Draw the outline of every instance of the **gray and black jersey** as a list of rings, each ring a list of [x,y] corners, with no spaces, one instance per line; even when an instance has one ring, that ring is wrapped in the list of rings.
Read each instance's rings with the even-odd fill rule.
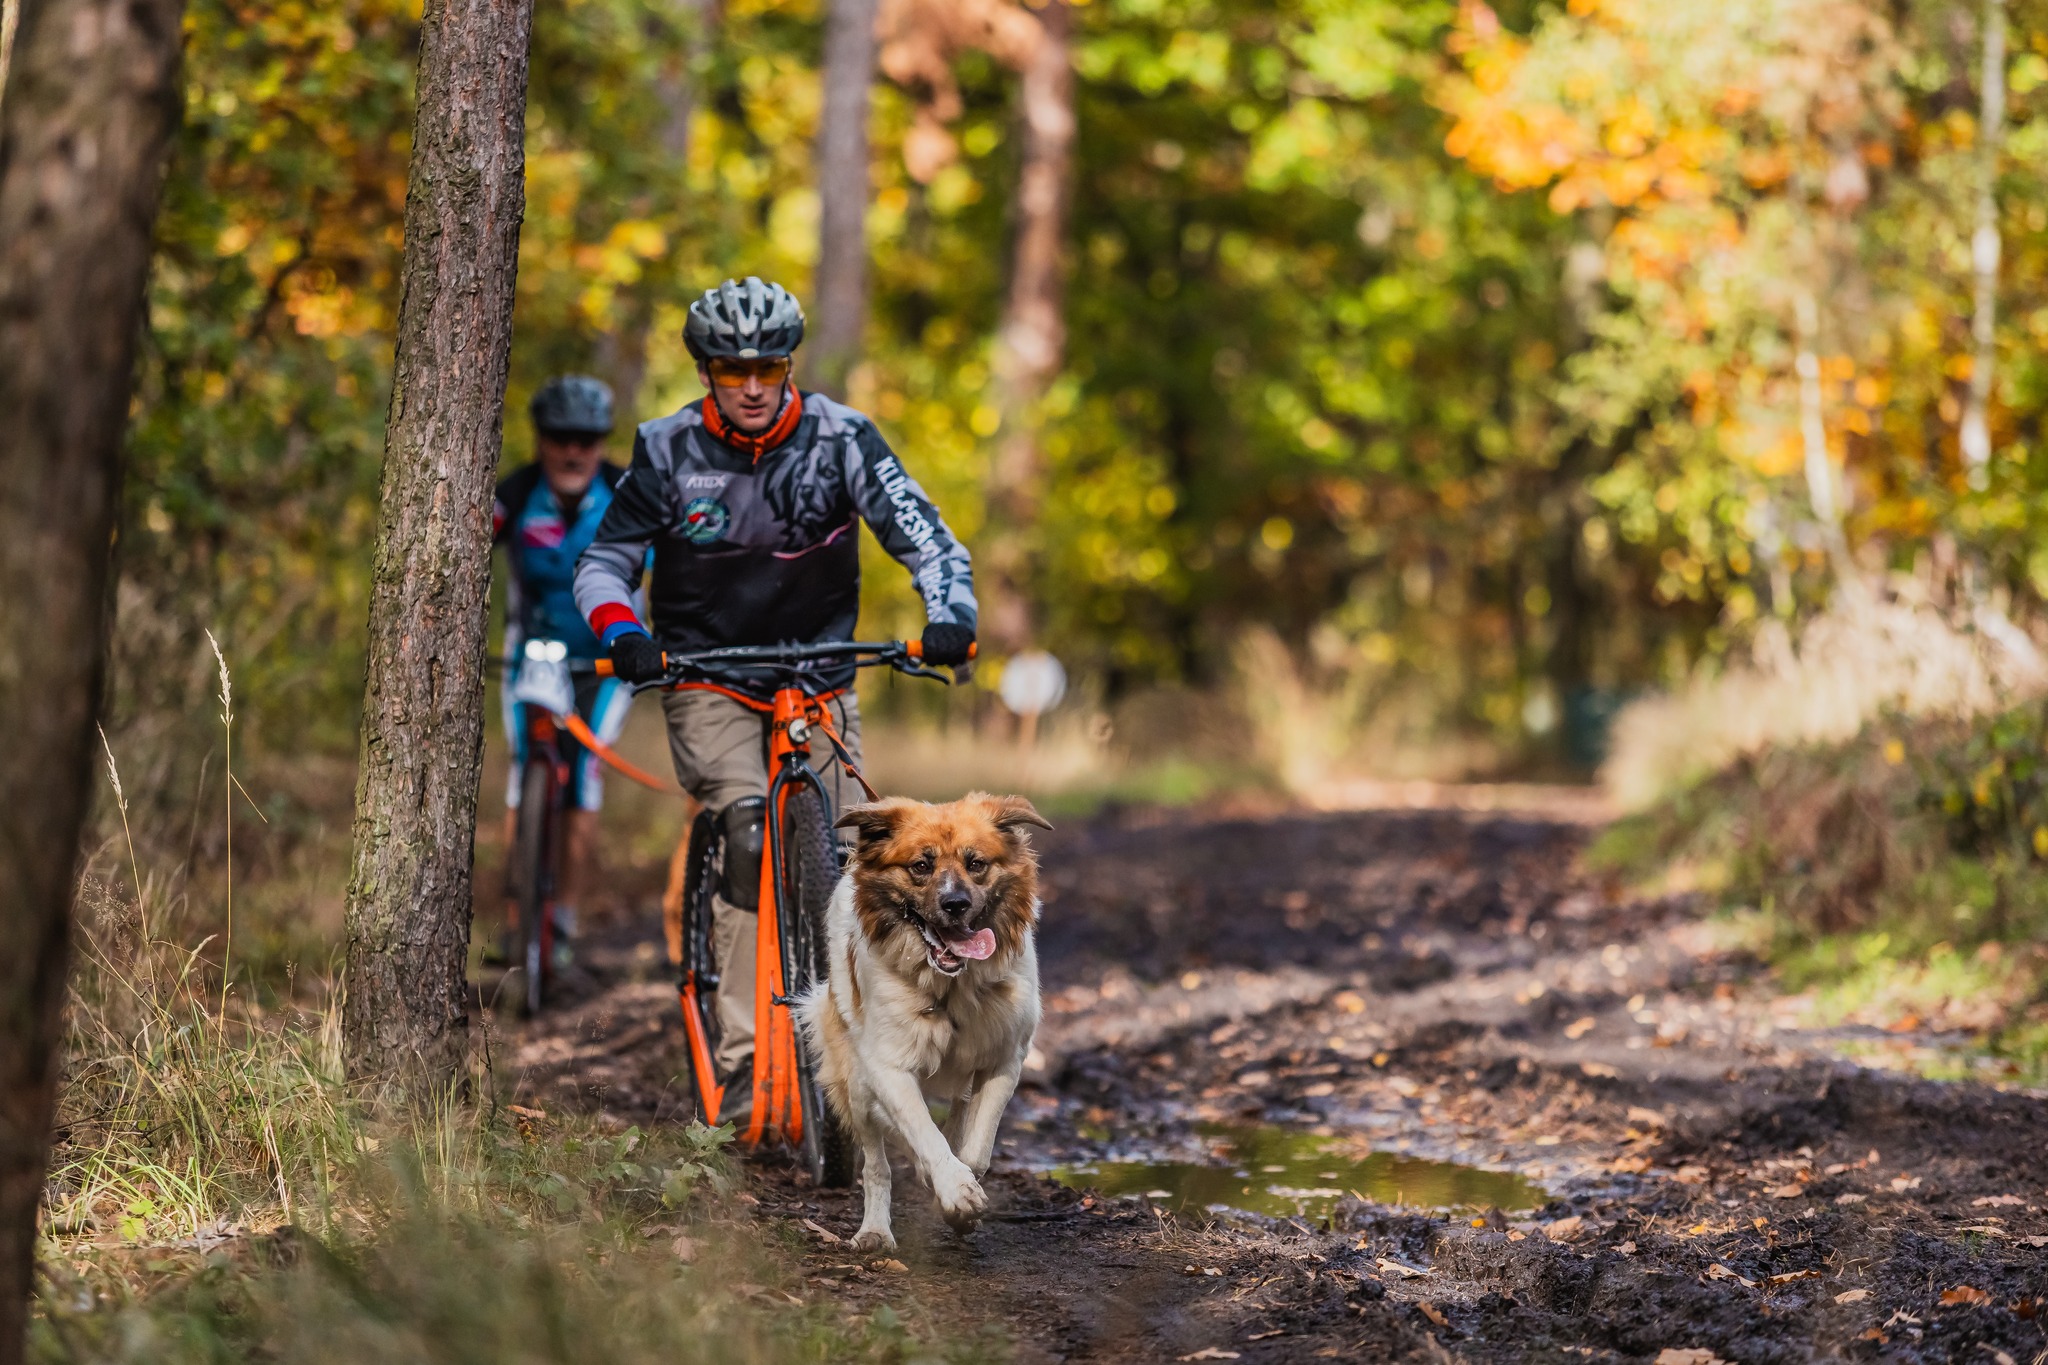
[[[865,520],[885,549],[909,569],[931,622],[976,626],[977,613],[969,554],[867,416],[822,395],[803,393],[788,437],[756,457],[707,430],[703,399],[638,428],[631,464],[575,573],[575,604],[606,644],[637,625],[631,601],[649,550],[653,552],[649,599],[652,635],[670,652],[737,646],[853,639],[859,608],[858,522]],[[851,682],[851,668],[821,669],[819,681],[836,687]],[[763,678],[759,690],[765,698],[773,682]]]

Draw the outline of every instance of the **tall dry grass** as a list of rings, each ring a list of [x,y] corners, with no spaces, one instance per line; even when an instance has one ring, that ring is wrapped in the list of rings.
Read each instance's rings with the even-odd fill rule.
[[[1967,719],[1995,714],[2048,688],[2048,666],[2032,641],[1992,602],[1960,614],[1937,608],[1915,580],[1899,579],[1883,598],[1851,595],[1805,624],[1796,635],[1775,619],[1760,628],[1746,656],[1716,672],[1702,673],[1674,691],[1632,703],[1618,716],[1602,780],[1624,809],[1640,809],[1668,792],[1767,748],[1845,742],[1887,712],[1914,718]]]
[[[144,850],[170,842],[124,828],[125,877],[89,870],[80,891],[67,1055],[41,1241],[42,1278],[31,1356],[45,1362],[211,1362],[256,1359],[299,1365],[371,1360],[465,1365],[602,1360],[627,1365],[994,1357],[994,1342],[951,1338],[943,1322],[892,1313],[846,1314],[826,1296],[804,1301],[798,1259],[738,1201],[739,1175],[720,1150],[731,1134],[692,1124],[621,1132],[588,1118],[498,1107],[487,1049],[468,1085],[404,1113],[374,1112],[359,1102],[341,1070],[338,995],[318,972],[280,992],[220,969],[211,930],[222,918],[182,872],[156,870]],[[106,746],[115,814],[127,815],[116,745]]]

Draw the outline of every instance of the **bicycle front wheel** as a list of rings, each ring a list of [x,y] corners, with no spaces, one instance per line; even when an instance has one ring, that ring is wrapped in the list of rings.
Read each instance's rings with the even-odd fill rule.
[[[529,760],[522,776],[521,799],[512,859],[519,934],[515,964],[522,985],[521,1008],[528,1017],[538,1014],[543,1005],[551,971],[548,917],[548,901],[551,894],[551,818],[556,796],[554,770],[544,759]]]
[[[697,814],[690,836],[683,893],[682,956],[677,987],[683,1008],[692,1077],[693,1116],[709,1125],[716,1118],[707,1099],[717,1084],[714,1061],[722,1036],[715,1002],[722,984],[712,942],[712,897],[716,882],[718,824],[708,807]],[[752,984],[741,982],[735,988],[748,988]]]
[[[805,782],[791,790],[786,800],[780,846],[782,887],[781,910],[789,995],[799,998],[828,977],[826,912],[840,872],[823,798],[814,786]],[[807,1049],[799,1044],[797,1062],[803,1134],[798,1153],[817,1186],[842,1187],[853,1183],[854,1156],[851,1138],[825,1100]]]

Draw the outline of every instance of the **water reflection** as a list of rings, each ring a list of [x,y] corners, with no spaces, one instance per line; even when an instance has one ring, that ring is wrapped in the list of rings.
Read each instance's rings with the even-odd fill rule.
[[[1517,1211],[1540,1207],[1549,1197],[1540,1187],[1514,1174],[1381,1151],[1364,1152],[1355,1142],[1266,1125],[1212,1125],[1198,1130],[1210,1140],[1212,1162],[1107,1161],[1056,1168],[1050,1176],[1069,1187],[1095,1190],[1109,1197],[1140,1194],[1170,1209],[1232,1209],[1274,1216],[1322,1216],[1348,1194],[1379,1203],[1429,1208]]]

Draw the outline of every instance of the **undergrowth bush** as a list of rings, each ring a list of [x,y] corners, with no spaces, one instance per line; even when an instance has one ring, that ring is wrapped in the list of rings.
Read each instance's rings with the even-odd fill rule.
[[[1595,863],[1676,890],[1693,890],[1738,913],[1753,942],[1794,990],[1809,991],[1824,1021],[1969,1030],[2027,1075],[2048,1076],[2048,732],[2039,702],[1972,722],[1883,717],[1845,742],[1769,748],[1747,755],[1610,828],[1591,852]]]

